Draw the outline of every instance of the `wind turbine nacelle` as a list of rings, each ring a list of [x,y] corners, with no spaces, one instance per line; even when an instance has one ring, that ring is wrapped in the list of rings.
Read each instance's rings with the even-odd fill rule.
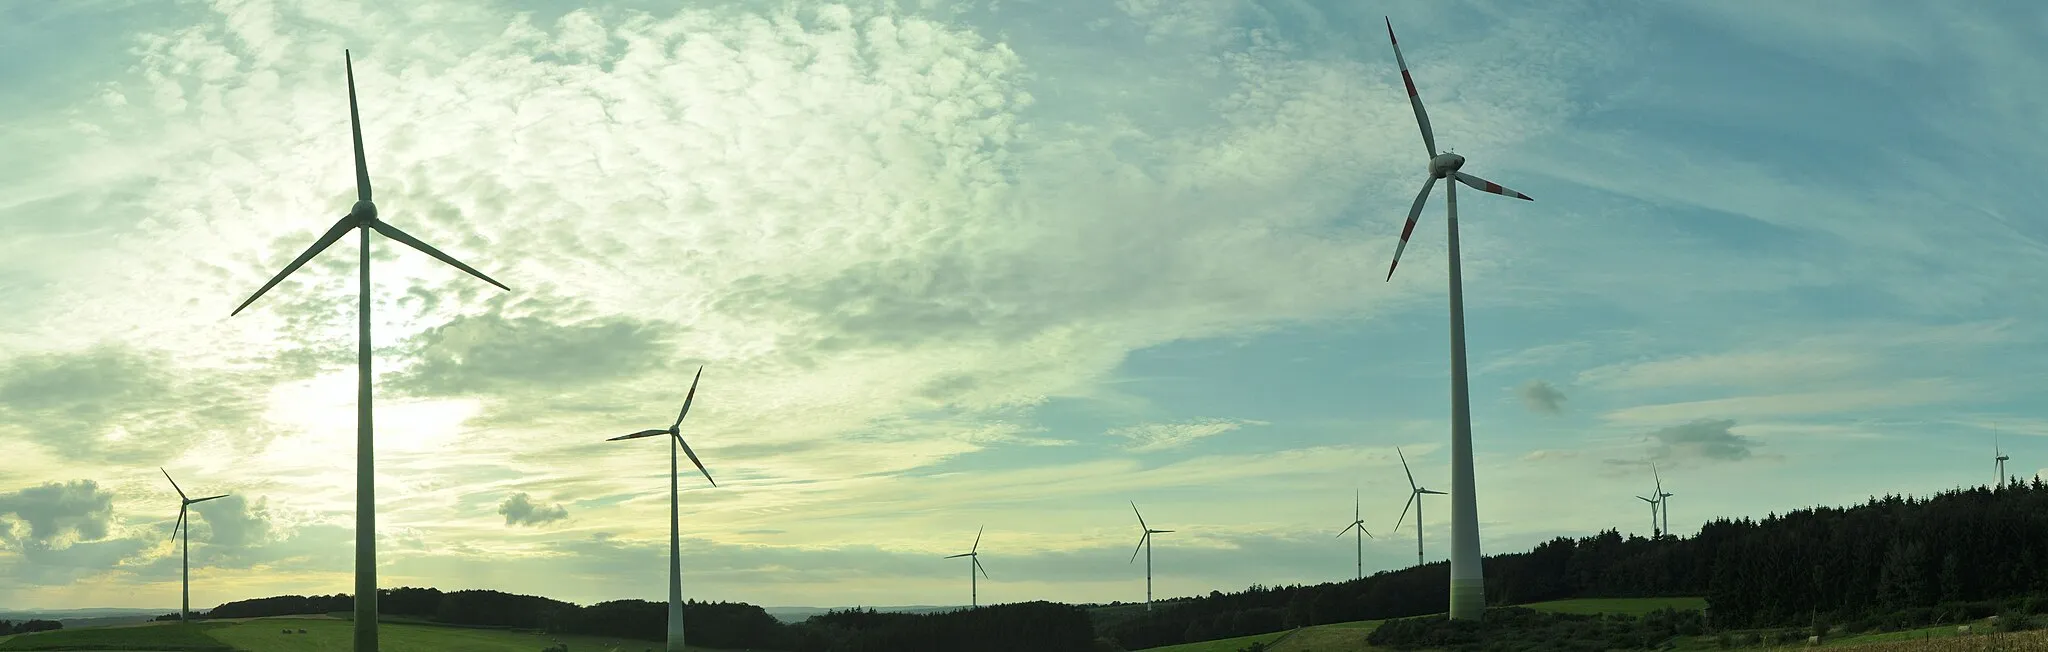
[[[1441,179],[1449,176],[1460,169],[1466,160],[1465,157],[1452,153],[1443,153],[1431,159],[1429,166],[1430,174],[1435,178]]]
[[[353,205],[351,209],[350,215],[362,219],[375,219],[378,215],[377,209],[373,202],[366,200],[360,200]]]

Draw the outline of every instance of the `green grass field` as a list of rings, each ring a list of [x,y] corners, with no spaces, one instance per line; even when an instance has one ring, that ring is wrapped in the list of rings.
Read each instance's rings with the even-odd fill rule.
[[[1575,614],[1621,614],[1639,616],[1664,608],[1679,610],[1702,610],[1706,608],[1706,599],[1697,597],[1672,597],[1668,598],[1601,599],[1573,599],[1525,604],[1521,606],[1540,611]]]
[[[231,625],[224,623],[207,623],[191,625],[172,623],[152,623],[134,626],[71,629],[12,636],[0,644],[0,650],[149,650],[227,652],[233,649],[208,634]]]
[[[182,626],[170,624],[129,627],[88,628],[17,636],[0,643],[0,650],[145,650],[231,652],[345,652],[351,648],[351,622],[324,618],[263,618]],[[385,623],[380,626],[380,648],[385,652],[537,652],[559,640],[575,652],[638,652],[662,647],[658,642],[587,636],[555,636],[519,631],[471,629],[428,625]],[[283,629],[306,629],[306,634],[283,634]],[[699,652],[715,651],[692,647]]]

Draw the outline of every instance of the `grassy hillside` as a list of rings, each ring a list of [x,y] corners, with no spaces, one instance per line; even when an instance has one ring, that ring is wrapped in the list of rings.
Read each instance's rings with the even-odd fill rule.
[[[1364,640],[1382,621],[1374,620],[1322,625],[1303,628],[1270,648],[1271,652],[1367,652],[1376,650]],[[1622,614],[1638,616],[1660,609],[1699,610],[1706,606],[1704,598],[1690,597],[1670,598],[1602,599],[1578,599],[1554,601],[1522,605],[1536,610],[1578,614]],[[1285,631],[1266,634],[1148,649],[1144,652],[1235,652],[1255,642],[1271,643],[1283,636]]]
[[[1255,642],[1269,643],[1287,634],[1286,631],[1178,645],[1152,648],[1144,652],[1235,652]]]
[[[161,625],[132,627],[79,629],[17,636],[0,644],[0,650],[114,649],[227,652],[341,652],[350,648],[352,622],[326,618],[260,618],[239,621],[203,623],[191,626]],[[586,636],[552,636],[520,631],[470,629],[422,625],[384,623],[380,628],[380,648],[385,652],[536,652],[559,639],[575,652],[637,652],[661,647],[657,642]],[[283,634],[283,629],[306,629],[306,634]],[[692,647],[703,652],[714,651]]]

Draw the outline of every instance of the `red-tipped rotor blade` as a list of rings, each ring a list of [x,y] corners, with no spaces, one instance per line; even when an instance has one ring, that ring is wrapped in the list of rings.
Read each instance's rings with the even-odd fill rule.
[[[1531,197],[1500,185],[1463,172],[1456,172],[1455,176],[1457,180],[1475,189],[1485,192],[1530,201],[1534,201]]]
[[[1433,158],[1438,154],[1429,120],[1409,70],[1402,55],[1388,17],[1387,28],[1403,81],[1429,155]]]
[[[1391,276],[1394,272],[1417,223],[1428,196],[1437,178],[1432,176],[1427,178],[1424,185],[1414,201],[1406,220],[1386,280],[1390,281]]]

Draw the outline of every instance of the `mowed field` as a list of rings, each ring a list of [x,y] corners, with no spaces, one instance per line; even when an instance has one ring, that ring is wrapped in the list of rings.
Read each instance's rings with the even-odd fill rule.
[[[185,625],[166,623],[129,627],[90,628],[16,636],[0,641],[0,650],[55,650],[259,652],[348,652],[351,648],[352,622],[329,618],[261,618]],[[380,625],[380,647],[383,652],[537,652],[559,640],[575,652],[636,652],[661,648],[658,642],[599,637],[543,635],[531,632],[474,629],[388,622]],[[307,634],[284,634],[284,630],[306,629]],[[691,647],[702,652],[717,651]]]

